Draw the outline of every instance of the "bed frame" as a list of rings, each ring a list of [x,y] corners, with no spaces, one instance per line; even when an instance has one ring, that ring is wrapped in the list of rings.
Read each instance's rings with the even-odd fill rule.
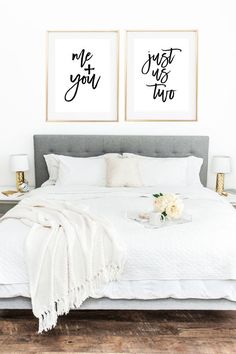
[[[70,156],[83,157],[96,156],[111,152],[121,153],[126,152],[134,153],[146,156],[159,157],[184,157],[192,155],[203,158],[203,165],[201,169],[200,176],[202,184],[206,187],[207,181],[208,155],[209,139],[207,136],[127,136],[81,135],[34,135],[34,142],[35,172],[36,187],[40,187],[42,183],[48,179],[48,173],[43,155],[52,153]],[[80,309],[119,309],[162,310],[193,309],[198,310],[203,309],[222,310],[236,310],[236,303],[223,299],[210,300],[198,299],[174,299],[170,298],[166,299],[148,300],[123,300],[125,299],[114,300],[103,298],[101,299],[89,299],[84,302]],[[0,309],[31,309],[31,299],[21,297],[0,299]]]

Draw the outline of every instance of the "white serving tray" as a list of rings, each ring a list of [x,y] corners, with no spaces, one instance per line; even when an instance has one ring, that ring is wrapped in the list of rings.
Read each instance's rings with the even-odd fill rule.
[[[138,223],[146,228],[153,229],[157,229],[165,227],[174,226],[176,225],[188,223],[192,221],[192,216],[184,213],[180,219],[170,220],[167,219],[159,225],[154,225],[150,224],[149,220],[139,217],[140,213],[134,212],[127,212],[127,217],[128,219]]]

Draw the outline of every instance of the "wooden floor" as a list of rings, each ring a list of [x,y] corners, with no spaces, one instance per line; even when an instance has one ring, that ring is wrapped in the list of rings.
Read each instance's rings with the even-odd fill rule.
[[[21,352],[28,353],[66,352],[71,353],[162,353],[220,354],[236,353],[236,312],[228,311],[111,311],[73,311],[67,316],[60,318],[57,327],[51,331],[41,335],[37,335],[37,321],[32,315],[31,311],[0,311],[0,353],[17,353]]]

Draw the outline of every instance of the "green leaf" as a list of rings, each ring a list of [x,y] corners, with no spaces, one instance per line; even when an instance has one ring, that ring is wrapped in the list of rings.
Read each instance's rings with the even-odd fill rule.
[[[163,219],[164,221],[167,216],[167,214],[164,210],[164,212],[162,212],[161,217],[162,221]]]
[[[163,196],[163,194],[161,193],[157,194],[159,193],[155,194],[152,195],[156,198],[157,198],[161,196]]]

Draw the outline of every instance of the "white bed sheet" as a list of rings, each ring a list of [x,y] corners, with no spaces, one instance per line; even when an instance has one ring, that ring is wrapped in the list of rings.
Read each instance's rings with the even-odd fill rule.
[[[128,252],[128,260],[121,281],[109,284],[97,294],[98,297],[147,299],[171,297],[178,298],[218,298],[222,297],[236,301],[236,269],[235,265],[236,253],[236,246],[234,232],[236,228],[236,212],[225,200],[206,188],[198,188],[190,189],[173,187],[172,189],[163,186],[158,188],[106,188],[96,187],[82,188],[72,187],[68,188],[46,187],[33,191],[28,197],[35,195],[50,198],[67,200],[88,205],[92,212],[105,216],[113,222],[118,231],[118,235],[126,244]],[[13,296],[20,295],[27,296],[28,284],[27,270],[24,258],[24,242],[29,230],[28,226],[16,220],[5,220],[0,225],[0,297],[5,297],[6,294]],[[192,214],[192,223],[163,228],[162,230],[149,230],[138,224],[127,219],[126,215],[128,211],[141,211],[152,210],[152,193],[161,192],[179,192],[184,199],[186,213]]]

